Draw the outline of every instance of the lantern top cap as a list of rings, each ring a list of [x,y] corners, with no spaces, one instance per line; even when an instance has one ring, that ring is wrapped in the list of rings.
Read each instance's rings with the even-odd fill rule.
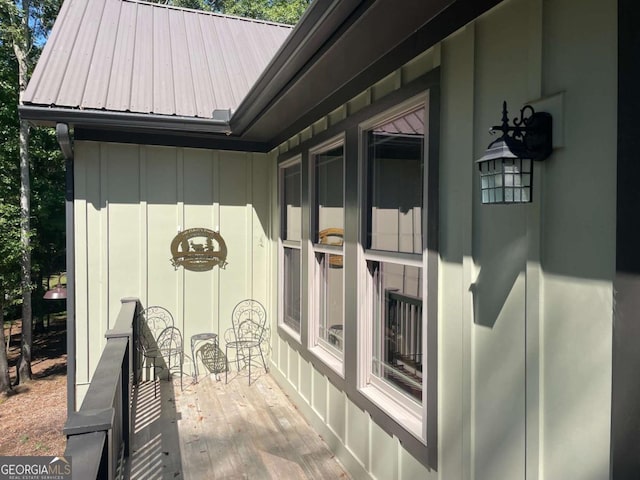
[[[521,143],[508,136],[503,136],[490,144],[485,153],[480,159],[476,160],[476,163],[481,163],[493,160],[512,159],[523,158],[523,151]]]

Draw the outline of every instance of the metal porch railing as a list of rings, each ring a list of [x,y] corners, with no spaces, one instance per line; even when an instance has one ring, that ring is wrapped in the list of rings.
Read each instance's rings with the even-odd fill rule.
[[[421,298],[401,293],[394,289],[386,289],[385,294],[386,313],[385,313],[387,330],[386,343],[385,362],[388,366],[385,376],[390,381],[396,384],[412,396],[421,399],[422,393],[421,383],[422,379],[422,358],[423,354],[422,341],[422,317],[423,303]]]

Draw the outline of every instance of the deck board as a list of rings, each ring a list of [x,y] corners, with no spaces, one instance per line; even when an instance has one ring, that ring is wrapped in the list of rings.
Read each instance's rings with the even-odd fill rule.
[[[133,453],[128,466],[130,478],[137,480],[170,479],[198,480],[205,478],[228,480],[251,479],[267,480],[308,479],[349,479],[350,477],[334,457],[320,436],[315,432],[268,374],[252,371],[252,385],[248,385],[246,376],[230,376],[228,385],[212,376],[204,377],[195,385],[185,377],[184,391],[180,391],[179,381],[175,378],[173,382],[161,381],[158,396],[154,397],[153,383],[149,382],[141,384],[134,397],[134,432]]]

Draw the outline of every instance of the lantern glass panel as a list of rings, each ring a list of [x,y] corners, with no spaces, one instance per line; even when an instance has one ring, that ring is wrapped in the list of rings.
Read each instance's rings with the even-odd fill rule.
[[[511,203],[514,201],[513,188],[511,188],[507,187],[506,189],[505,187],[505,202]]]
[[[532,170],[533,165],[531,159],[505,158],[493,159],[479,163],[481,194],[482,203],[527,203],[532,201],[531,192],[533,171]]]

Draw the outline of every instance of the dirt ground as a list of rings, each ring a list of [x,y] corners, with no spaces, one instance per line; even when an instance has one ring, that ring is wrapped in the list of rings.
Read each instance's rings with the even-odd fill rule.
[[[33,334],[33,344],[32,365],[33,381],[25,385],[16,386],[9,395],[0,395],[0,456],[40,455],[63,455],[66,443],[66,439],[62,432],[66,416],[66,320],[64,315],[51,315],[51,325],[43,332]],[[15,366],[19,354],[21,323],[18,321],[13,323],[9,360],[12,382],[15,381]],[[9,331],[7,326],[5,333],[8,337]]]

